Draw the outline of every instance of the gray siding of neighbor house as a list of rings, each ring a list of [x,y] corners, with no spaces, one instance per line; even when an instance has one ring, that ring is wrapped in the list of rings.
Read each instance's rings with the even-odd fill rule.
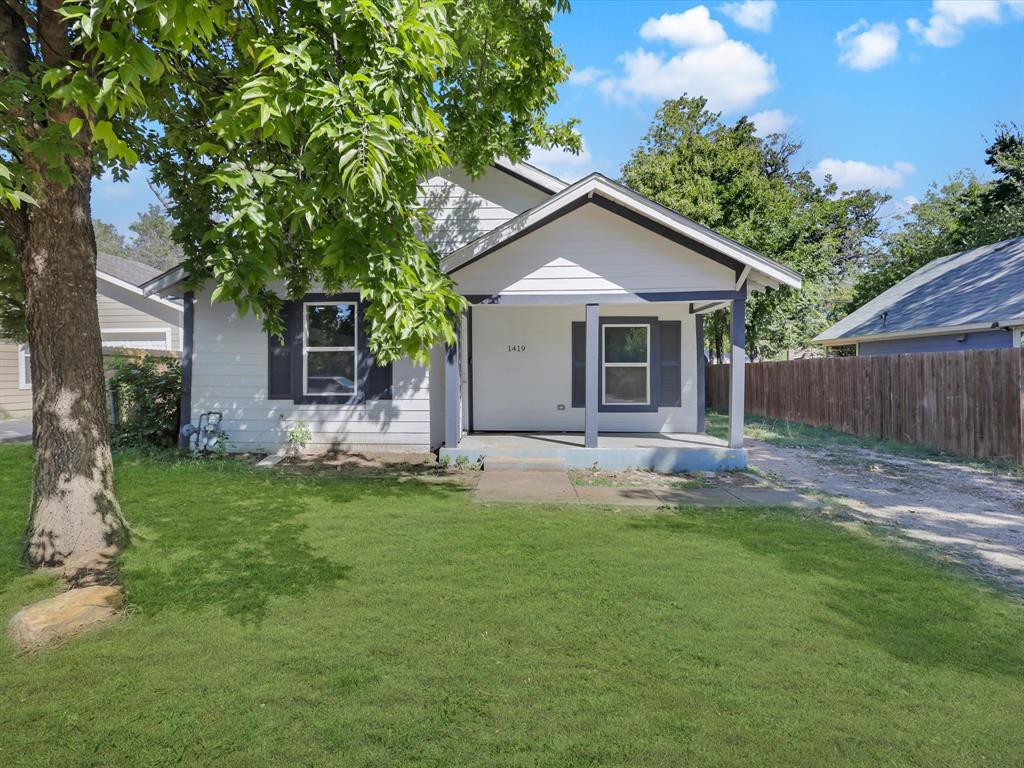
[[[1002,329],[961,334],[943,335],[861,342],[858,347],[858,354],[863,356],[928,352],[943,352],[985,349],[1008,348],[1012,347],[1013,333]]]
[[[30,418],[32,405],[31,390],[19,388],[19,344],[8,340],[0,340],[0,419],[21,419]]]

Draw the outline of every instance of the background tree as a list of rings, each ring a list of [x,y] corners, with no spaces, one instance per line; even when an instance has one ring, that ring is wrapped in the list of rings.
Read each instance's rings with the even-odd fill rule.
[[[93,219],[94,238],[96,243],[97,251],[121,257],[128,258],[128,247],[124,236],[115,225],[97,219]]]
[[[806,170],[792,168],[792,159],[801,146],[781,133],[763,139],[755,135],[755,127],[746,117],[730,125],[706,108],[705,98],[684,97],[664,103],[643,140],[622,169],[623,182],[639,192],[804,274],[804,288],[800,291],[785,289],[753,295],[747,303],[747,348],[753,358],[772,356],[789,348],[806,346],[811,338],[826,327],[837,306],[842,304],[842,282],[851,269],[864,260],[878,230],[877,209],[887,198],[869,191],[840,194],[832,182],[818,186]],[[713,356],[720,361],[728,326],[728,313],[722,310],[707,317],[707,336]]]
[[[139,213],[135,221],[128,226],[134,236],[130,241],[113,225],[94,218],[93,222],[97,251],[129,259],[152,266],[162,271],[170,268],[180,263],[184,257],[182,249],[173,239],[173,230],[174,224],[164,213],[160,206],[152,203],[145,212]]]
[[[71,554],[124,542],[125,526],[114,495],[95,295],[95,245],[90,206],[90,179],[108,169],[119,179],[141,158],[153,164],[155,181],[169,190],[176,234],[194,278],[214,281],[214,297],[258,314],[270,330],[280,330],[280,300],[268,285],[282,279],[291,295],[301,295],[316,281],[328,291],[355,286],[369,299],[370,345],[383,361],[405,352],[423,360],[433,342],[453,339],[452,318],[464,305],[419,236],[432,223],[418,200],[419,181],[454,162],[476,175],[498,154],[523,159],[531,146],[580,146],[571,124],[549,125],[544,116],[568,67],[552,41],[548,23],[566,0],[417,0],[347,0],[239,3],[225,0],[90,0],[64,5],[58,0],[0,0],[0,217],[21,284],[1,294],[12,302],[21,292],[32,358],[35,469],[26,558],[35,565],[59,563]]]
[[[845,311],[853,311],[932,260],[956,252],[1024,235],[1024,133],[1015,125],[997,124],[995,137],[986,150],[986,163],[994,173],[993,180],[983,181],[970,171],[962,171],[941,187],[933,184],[926,195],[899,219],[900,226],[886,236],[883,248],[868,261],[858,279]]]

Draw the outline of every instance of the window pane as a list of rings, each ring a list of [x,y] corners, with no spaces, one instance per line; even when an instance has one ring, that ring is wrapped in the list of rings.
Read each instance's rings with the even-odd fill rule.
[[[647,363],[647,326],[619,327],[609,327],[605,326],[605,337],[604,360],[609,363]]]
[[[348,347],[355,346],[355,315],[354,306],[350,304],[340,304],[338,305],[315,305],[306,307],[308,333],[306,343],[307,347]]]
[[[350,351],[342,352],[307,352],[307,394],[351,394],[355,392],[355,353]]]
[[[629,367],[607,366],[604,371],[605,380],[604,385],[606,403],[633,404],[646,404],[648,400],[647,395],[647,383],[648,369],[644,367]]]

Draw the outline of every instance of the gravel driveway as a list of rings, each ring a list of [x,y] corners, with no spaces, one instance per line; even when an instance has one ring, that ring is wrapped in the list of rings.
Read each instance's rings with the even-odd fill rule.
[[[860,521],[890,526],[903,536],[926,544],[984,577],[1024,590],[1024,480],[973,466],[896,455],[845,445],[834,449],[780,447],[758,440],[748,440],[750,464],[784,485],[830,495]]]

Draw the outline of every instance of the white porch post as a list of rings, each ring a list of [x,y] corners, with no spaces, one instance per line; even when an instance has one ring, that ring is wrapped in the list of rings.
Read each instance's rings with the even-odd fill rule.
[[[444,445],[449,448],[454,448],[458,446],[461,435],[460,423],[461,419],[461,396],[460,353],[458,339],[461,335],[461,320],[456,331],[456,343],[447,345],[445,349],[445,410]]]
[[[598,405],[599,389],[598,385],[599,371],[599,304],[586,304],[585,383],[585,431],[584,448],[596,448],[598,444]]]
[[[729,418],[728,440],[730,448],[742,448],[744,435],[745,340],[745,311],[746,285],[739,290],[740,297],[732,301],[730,340],[731,340],[730,378],[728,420]]]

